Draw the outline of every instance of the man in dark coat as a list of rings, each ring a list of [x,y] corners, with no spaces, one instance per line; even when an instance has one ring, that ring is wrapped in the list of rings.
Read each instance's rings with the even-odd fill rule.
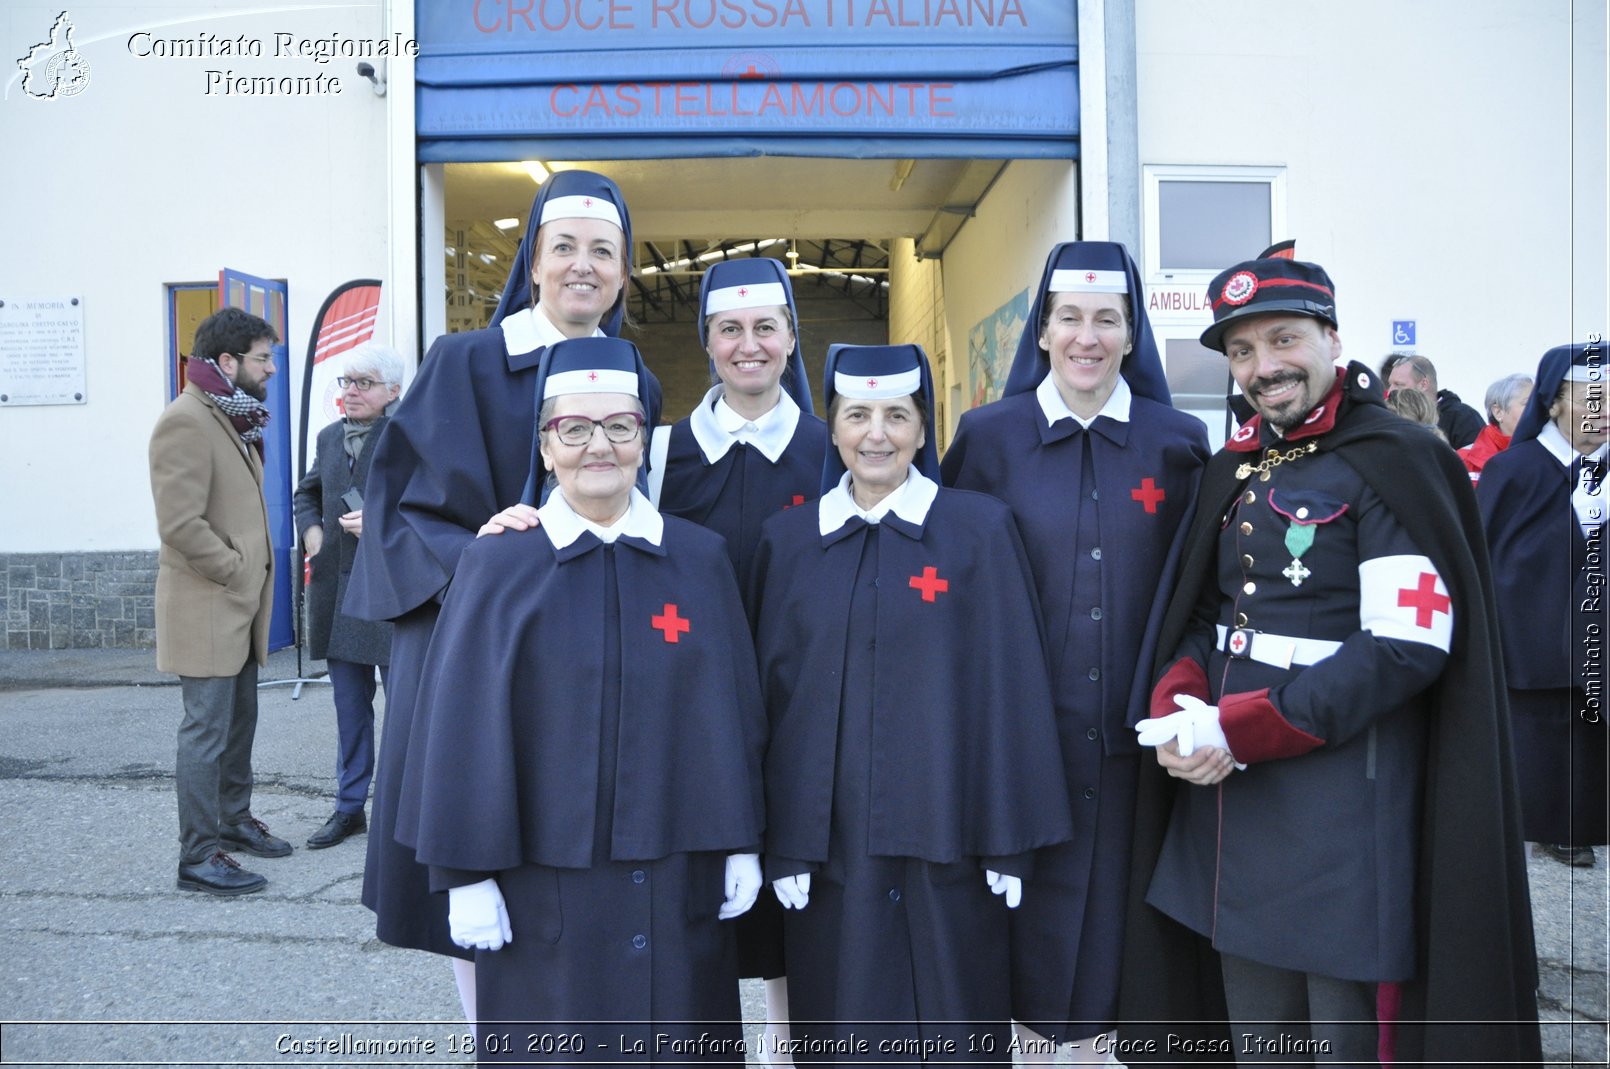
[[[376,667],[386,676],[393,625],[350,617],[341,610],[362,530],[362,490],[388,409],[400,394],[403,358],[389,347],[368,344],[352,350],[344,359],[340,385],[344,416],[319,432],[315,461],[298,486],[292,501],[296,523],[313,572],[307,595],[308,645],[313,658],[326,659],[336,707],[338,734],[337,801],[334,815],[306,841],[313,850],[332,846],[366,829],[364,810],[374,765],[374,704]],[[327,540],[326,532],[340,532]]]
[[[1191,1053],[1264,1060],[1373,1062],[1383,1052],[1403,1064],[1445,1060],[1499,1063],[1537,1061],[1535,963],[1490,576],[1469,481],[1451,451],[1426,449],[1384,406],[1379,381],[1360,363],[1341,370],[1333,289],[1323,268],[1295,261],[1260,259],[1230,267],[1208,287],[1216,320],[1201,340],[1228,355],[1232,374],[1255,413],[1208,464],[1174,599],[1164,617],[1151,717],[1137,728],[1165,771],[1144,778],[1139,803],[1121,1016],[1135,1021],[1234,1022],[1233,1028],[1122,1029],[1119,1056],[1127,1063],[1188,1060]]]
[[[1420,391],[1435,405],[1438,417],[1438,426],[1454,449],[1460,449],[1473,443],[1485,425],[1485,421],[1475,409],[1462,401],[1453,391],[1438,389],[1435,365],[1425,356],[1409,355],[1397,360],[1390,365],[1387,384],[1391,390],[1412,389]]]

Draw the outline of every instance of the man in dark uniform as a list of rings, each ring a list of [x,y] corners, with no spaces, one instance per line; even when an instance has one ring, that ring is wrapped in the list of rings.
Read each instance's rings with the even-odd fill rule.
[[[1460,449],[1473,443],[1486,422],[1478,412],[1450,390],[1439,389],[1435,366],[1427,357],[1416,355],[1406,355],[1388,365],[1387,383],[1390,390],[1409,389],[1418,390],[1434,404],[1438,419],[1438,426],[1454,449]]]
[[[1379,380],[1361,363],[1341,369],[1333,287],[1322,267],[1283,259],[1258,259],[1230,267],[1209,285],[1215,320],[1201,342],[1226,353],[1250,415],[1207,468],[1175,595],[1164,620],[1151,716],[1136,729],[1171,779],[1153,773],[1142,786],[1121,1016],[1131,1019],[1234,1022],[1204,1034],[1206,1052],[1243,1061],[1375,1061],[1383,1049],[1406,1061],[1468,1058],[1496,1063],[1537,1057],[1535,965],[1486,553],[1468,480],[1451,452],[1423,449],[1384,405]]]

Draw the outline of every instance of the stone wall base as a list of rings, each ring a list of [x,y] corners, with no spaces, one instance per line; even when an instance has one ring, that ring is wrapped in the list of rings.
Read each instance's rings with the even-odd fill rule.
[[[155,648],[154,591],[158,566],[157,550],[144,551],[47,553],[0,553],[0,576],[5,580],[0,592],[0,623],[4,629],[3,649],[38,650],[93,648]]]

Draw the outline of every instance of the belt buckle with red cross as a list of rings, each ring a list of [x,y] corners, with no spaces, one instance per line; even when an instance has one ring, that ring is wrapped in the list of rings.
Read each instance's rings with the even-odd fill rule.
[[[1238,659],[1245,659],[1250,657],[1254,633],[1253,629],[1239,628],[1229,632],[1225,646],[1225,651],[1230,657]]]

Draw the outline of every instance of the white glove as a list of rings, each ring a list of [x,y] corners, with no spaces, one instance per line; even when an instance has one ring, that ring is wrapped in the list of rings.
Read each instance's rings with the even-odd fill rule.
[[[1007,908],[1016,909],[1020,905],[1022,893],[1022,882],[1020,877],[997,873],[991,870],[986,870],[986,879],[991,892],[996,895],[1004,895]]]
[[[804,909],[808,905],[811,877],[809,872],[772,881],[773,890],[782,905],[785,909]]]
[[[725,898],[718,915],[721,920],[736,918],[746,912],[754,905],[763,882],[758,854],[733,854],[726,858],[724,885]]]
[[[1178,739],[1178,750],[1181,757],[1189,757],[1198,746],[1219,747],[1230,753],[1230,748],[1220,724],[1220,709],[1216,706],[1210,705],[1193,696],[1181,694],[1175,697],[1178,711],[1164,716],[1142,720],[1136,727],[1138,743],[1143,746],[1159,747],[1174,739]],[[1237,768],[1244,770],[1246,765],[1237,761]]]
[[[455,944],[466,949],[480,949],[496,951],[512,940],[512,933],[504,899],[495,880],[490,878],[475,884],[452,888],[448,891],[450,904],[449,915],[450,937]]]
[[[1603,524],[1606,518],[1606,500],[1607,488],[1603,482],[1595,486],[1591,485],[1593,477],[1592,464],[1584,463],[1579,480],[1572,494],[1572,502],[1579,524],[1585,535],[1591,534],[1593,530]]]

